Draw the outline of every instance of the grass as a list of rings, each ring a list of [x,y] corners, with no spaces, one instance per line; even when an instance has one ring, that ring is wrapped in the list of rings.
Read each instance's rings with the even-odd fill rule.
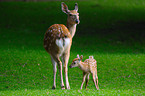
[[[113,0],[98,0],[96,1],[83,1],[85,2],[78,1],[79,6],[80,18],[81,23],[77,27],[77,31],[75,36],[73,39],[73,44],[71,50],[71,54],[69,64],[70,65],[72,60],[76,57],[77,54],[81,54],[84,55],[84,60],[88,58],[89,55],[93,55],[98,63],[98,70],[99,84],[100,90],[96,90],[92,80],[89,81],[88,90],[80,90],[80,87],[82,79],[82,72],[77,68],[69,69],[69,78],[71,89],[69,90],[61,90],[60,85],[60,77],[57,73],[57,90],[51,90],[53,77],[52,70],[52,65],[50,60],[50,56],[46,53],[43,47],[43,37],[45,32],[49,26],[55,23],[66,23],[66,16],[62,11],[61,13],[60,4],[62,2],[41,2],[37,3],[11,2],[0,2],[0,13],[1,11],[0,20],[0,45],[1,43],[0,52],[0,95],[53,95],[104,95],[145,95],[145,55],[145,42],[144,35],[145,15],[144,10],[145,4],[144,0],[137,1],[135,0],[130,1],[128,0],[120,0],[117,1]],[[73,10],[75,1],[66,2],[71,10],[72,8]]]

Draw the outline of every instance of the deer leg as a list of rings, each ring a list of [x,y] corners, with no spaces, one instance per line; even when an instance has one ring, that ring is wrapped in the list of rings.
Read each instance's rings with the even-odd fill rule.
[[[58,63],[60,73],[61,81],[61,88],[64,89],[65,89],[63,80],[62,69],[62,62],[60,60]]]
[[[52,89],[55,89],[56,87],[56,78],[57,66],[56,68],[57,64],[55,60],[54,60],[52,56],[51,55],[51,59],[53,66],[53,85]]]
[[[55,60],[57,62],[60,74],[61,80],[61,89],[65,89],[63,80],[62,67],[62,63],[59,58],[59,56],[54,56],[56,57]]]
[[[64,67],[65,78],[66,84],[66,89],[70,89],[70,87],[68,79],[68,67],[67,67],[70,54],[69,56],[69,52],[68,52],[64,54],[63,53],[62,59]]]
[[[85,89],[86,88],[87,88],[88,83],[89,79],[89,75],[91,74],[87,74],[86,83]]]
[[[93,74],[93,79],[96,89],[98,89],[97,85],[96,84],[96,80],[94,72]]]
[[[96,73],[96,77],[97,85],[97,91],[99,88],[98,81],[98,77]]]
[[[81,90],[83,86],[83,85],[85,81],[86,75],[87,75],[84,71],[83,73],[83,78],[81,86]]]

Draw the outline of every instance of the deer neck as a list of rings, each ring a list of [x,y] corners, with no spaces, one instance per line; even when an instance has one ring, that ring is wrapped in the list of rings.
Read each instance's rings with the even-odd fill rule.
[[[75,36],[76,28],[77,24],[71,24],[67,22],[67,27],[70,32],[70,33],[73,39],[74,34]]]
[[[87,66],[89,65],[84,62],[80,61],[79,66],[80,69],[84,71],[87,71]]]

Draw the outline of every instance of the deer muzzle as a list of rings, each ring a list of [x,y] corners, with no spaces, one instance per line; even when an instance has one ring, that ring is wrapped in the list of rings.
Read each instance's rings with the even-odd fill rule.
[[[79,24],[81,22],[78,20],[76,20],[76,23]]]
[[[68,67],[73,68],[71,65]]]

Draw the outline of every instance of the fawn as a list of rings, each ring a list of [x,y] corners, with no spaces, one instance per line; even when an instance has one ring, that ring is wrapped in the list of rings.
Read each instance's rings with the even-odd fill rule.
[[[85,88],[87,88],[88,83],[89,79],[90,72],[92,74],[94,83],[95,83],[95,86],[98,91],[99,88],[98,83],[97,68],[97,62],[94,58],[93,56],[89,56],[89,59],[87,59],[83,62],[82,63],[83,55],[79,56],[78,54],[77,57],[78,58],[75,58],[70,66],[70,68],[77,67],[79,67],[83,72],[83,80],[81,86],[81,90],[85,81],[86,78],[86,84]],[[86,77],[87,75],[87,79]],[[97,80],[97,84],[96,82]]]
[[[55,24],[49,27],[45,34],[44,39],[44,47],[46,51],[50,54],[52,63],[53,65],[53,85],[52,89],[55,89],[56,87],[56,80],[57,64],[60,72],[61,82],[61,88],[64,89],[65,89],[63,80],[62,69],[62,64],[63,62],[64,71],[65,75],[66,87],[68,89],[70,89],[70,87],[68,79],[68,71],[67,67],[70,54],[70,50],[72,42],[72,39],[75,34],[76,30],[77,23],[78,25],[80,21],[79,20],[78,6],[76,2],[75,7],[75,9],[73,10],[69,10],[66,4],[62,2],[61,4],[62,10],[63,12],[67,14],[67,26],[66,26],[62,24]],[[63,17],[62,19],[64,19]],[[61,60],[60,59],[61,56]],[[62,60],[62,62],[60,61]]]

